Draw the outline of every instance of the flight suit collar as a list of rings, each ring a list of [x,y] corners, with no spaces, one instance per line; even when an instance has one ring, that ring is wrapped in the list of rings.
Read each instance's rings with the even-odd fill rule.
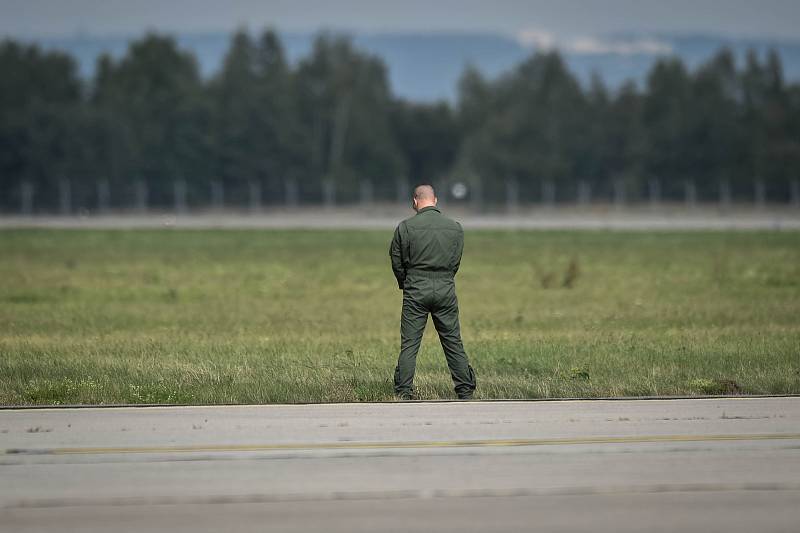
[[[441,210],[436,206],[427,206],[417,211],[417,215],[427,211],[434,210],[439,213],[441,213]]]

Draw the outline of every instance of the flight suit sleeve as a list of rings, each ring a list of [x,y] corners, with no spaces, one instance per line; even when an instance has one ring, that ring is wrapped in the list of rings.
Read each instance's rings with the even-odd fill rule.
[[[457,233],[456,249],[455,250],[452,264],[452,268],[453,274],[456,274],[459,268],[463,252],[464,239],[463,229],[459,223],[458,226],[459,231]]]
[[[389,253],[391,260],[391,264],[393,272],[398,284],[398,289],[403,289],[406,272],[402,255],[403,246],[402,225],[401,223],[396,229],[390,245]]]

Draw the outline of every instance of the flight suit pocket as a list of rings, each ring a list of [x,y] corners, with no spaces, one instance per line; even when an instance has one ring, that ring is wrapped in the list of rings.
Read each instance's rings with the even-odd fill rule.
[[[420,302],[424,300],[426,294],[427,294],[431,291],[430,280],[422,276],[411,274],[406,277],[404,284],[404,298],[409,298]]]

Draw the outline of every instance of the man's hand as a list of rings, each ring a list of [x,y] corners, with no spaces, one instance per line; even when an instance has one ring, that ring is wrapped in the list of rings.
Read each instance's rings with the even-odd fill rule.
[[[390,245],[389,252],[393,272],[398,282],[398,288],[402,290],[404,287],[404,280],[406,275],[402,251],[402,243],[401,224],[396,229]]]

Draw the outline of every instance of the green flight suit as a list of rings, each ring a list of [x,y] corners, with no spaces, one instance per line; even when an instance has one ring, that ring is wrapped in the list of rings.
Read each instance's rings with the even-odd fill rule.
[[[471,398],[476,385],[474,372],[468,361],[461,339],[454,277],[459,267],[463,249],[463,231],[460,224],[442,215],[436,206],[421,208],[416,215],[401,222],[395,231],[389,250],[393,271],[403,295],[401,326],[401,348],[394,378],[394,389],[397,396],[408,399],[413,393],[413,382],[417,355],[428,317],[430,312],[441,342],[458,397],[463,399]]]

